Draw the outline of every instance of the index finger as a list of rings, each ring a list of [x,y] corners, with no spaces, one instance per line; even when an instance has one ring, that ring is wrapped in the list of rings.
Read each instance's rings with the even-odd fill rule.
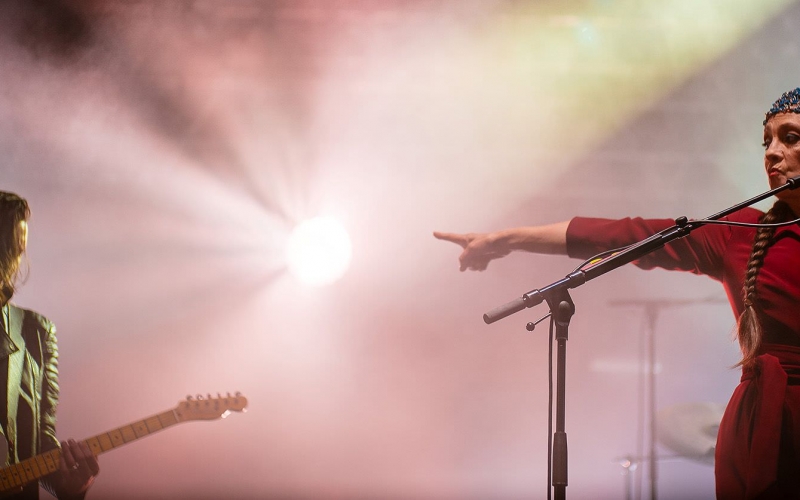
[[[438,232],[434,231],[433,234],[435,238],[455,243],[465,248],[469,243],[469,238],[466,234],[450,233]]]
[[[68,441],[62,441],[61,445],[61,450],[60,467],[62,471],[66,471],[74,468],[77,463],[73,455]]]

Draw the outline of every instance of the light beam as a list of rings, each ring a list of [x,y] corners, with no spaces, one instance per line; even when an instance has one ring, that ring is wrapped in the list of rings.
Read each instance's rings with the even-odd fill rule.
[[[346,230],[336,219],[329,217],[317,217],[303,222],[294,229],[287,242],[286,251],[287,266],[291,273],[302,283],[312,286],[321,286],[333,283],[344,275],[350,264],[352,249],[350,238]]]

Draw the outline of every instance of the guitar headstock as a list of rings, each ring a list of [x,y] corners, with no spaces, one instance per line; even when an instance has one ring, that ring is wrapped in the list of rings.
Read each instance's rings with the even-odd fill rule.
[[[184,401],[180,402],[174,411],[179,422],[198,420],[214,420],[227,417],[232,412],[242,412],[246,411],[247,403],[247,399],[238,392],[232,396],[229,393],[224,397],[218,394],[217,397],[198,395],[194,397],[190,396]]]

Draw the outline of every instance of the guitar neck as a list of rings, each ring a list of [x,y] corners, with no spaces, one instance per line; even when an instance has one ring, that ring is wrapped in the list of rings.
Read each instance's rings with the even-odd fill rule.
[[[170,410],[149,417],[92,437],[85,440],[94,455],[98,455],[154,433],[181,422],[178,418],[175,410]]]
[[[101,454],[181,422],[175,409],[172,409],[89,438],[84,441],[89,447],[94,455]],[[60,449],[54,449],[12,465],[0,470],[0,493],[15,490],[26,484],[37,480],[58,470],[61,453]]]

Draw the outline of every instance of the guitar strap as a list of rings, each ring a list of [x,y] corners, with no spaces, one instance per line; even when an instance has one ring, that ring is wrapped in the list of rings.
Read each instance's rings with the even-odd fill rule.
[[[0,358],[4,358],[17,350],[17,347],[9,334],[9,323],[11,323],[11,316],[17,316],[10,311],[13,309],[17,309],[8,304],[2,307],[3,327],[2,335],[0,335]]]
[[[2,321],[0,321],[0,327],[2,327],[2,331],[0,331],[0,373],[5,373],[7,370],[7,358],[13,344],[8,336],[9,326],[9,312],[10,306],[6,303],[0,310],[2,314]],[[9,444],[6,435],[5,429],[6,425],[6,413],[7,409],[3,407],[2,401],[6,399],[5,397],[6,387],[0,383],[0,461],[2,461],[4,467],[11,464],[9,454]]]
[[[8,377],[6,383],[7,408],[6,421],[6,438],[11,446],[9,460],[15,463],[18,461],[17,450],[17,414],[22,373],[25,357],[24,340],[22,336],[23,317],[24,313],[20,308],[8,305],[8,321],[6,341],[12,344],[4,347],[9,351],[7,355],[8,365]]]

